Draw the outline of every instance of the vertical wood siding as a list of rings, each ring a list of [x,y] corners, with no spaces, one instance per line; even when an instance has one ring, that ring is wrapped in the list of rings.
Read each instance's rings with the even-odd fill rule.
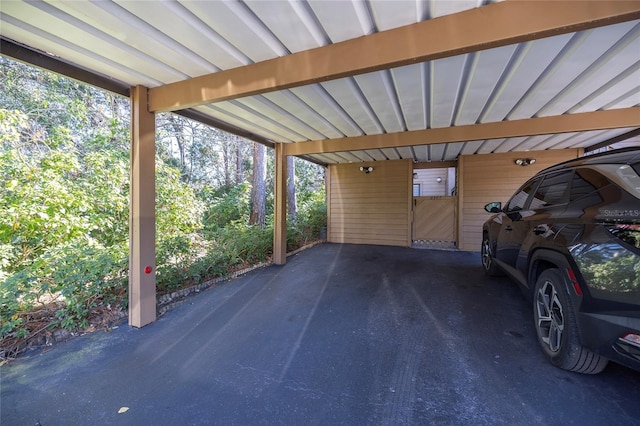
[[[499,201],[504,204],[521,185],[540,170],[563,161],[578,157],[582,152],[578,149],[569,149],[565,150],[540,151],[521,153],[484,154],[465,156],[460,156],[458,165],[459,175],[459,217],[458,226],[459,246],[460,250],[479,251],[481,242],[482,230],[482,225],[491,215],[484,210],[484,205],[490,202]],[[525,167],[514,164],[516,158],[536,158],[535,164]]]
[[[413,226],[413,240],[419,240],[440,241],[455,242],[457,197],[439,197],[414,197]]]
[[[391,161],[351,164],[339,164],[329,166],[328,205],[328,241],[338,243],[375,244],[380,245],[410,246],[411,242],[412,164],[410,160]],[[375,170],[368,174],[358,170],[362,166],[372,166]]]

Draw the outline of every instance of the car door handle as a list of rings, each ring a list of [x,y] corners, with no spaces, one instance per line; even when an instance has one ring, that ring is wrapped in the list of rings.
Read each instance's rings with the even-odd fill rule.
[[[511,231],[514,229],[510,226],[508,226],[504,228],[506,232],[507,231]]]
[[[548,231],[545,228],[541,227],[537,227],[533,229],[533,233],[536,235],[541,235]]]

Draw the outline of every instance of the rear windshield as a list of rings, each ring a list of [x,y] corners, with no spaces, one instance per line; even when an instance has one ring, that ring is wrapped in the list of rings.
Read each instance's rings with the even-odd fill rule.
[[[600,164],[593,167],[607,176],[610,180],[618,185],[623,189],[637,198],[640,198],[640,163],[637,163],[631,166],[630,165],[612,164]]]

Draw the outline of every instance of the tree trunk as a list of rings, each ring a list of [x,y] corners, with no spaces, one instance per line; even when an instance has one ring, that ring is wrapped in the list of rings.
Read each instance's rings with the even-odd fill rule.
[[[231,137],[225,137],[222,144],[223,163],[224,171],[224,178],[225,186],[229,186],[231,183],[231,155],[232,149],[230,145],[231,141]]]
[[[288,156],[287,159],[287,206],[288,216],[293,220],[295,220],[297,216],[296,190],[295,175],[295,165],[293,156]]]
[[[236,185],[240,185],[243,181],[243,161],[242,149],[241,144],[239,139],[235,139],[236,161],[236,177],[235,181]]]
[[[251,197],[251,210],[249,223],[252,225],[258,225],[262,228],[265,224],[265,206],[266,202],[265,179],[266,172],[265,151],[265,146],[258,143],[254,143],[253,168],[252,188]]]

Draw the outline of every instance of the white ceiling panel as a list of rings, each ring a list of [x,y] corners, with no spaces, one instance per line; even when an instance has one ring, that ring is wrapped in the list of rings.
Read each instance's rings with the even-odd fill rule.
[[[146,20],[139,23],[135,21],[131,25],[137,24],[139,28],[145,28],[145,32],[164,45],[162,51],[169,52],[190,58],[202,68],[191,71],[190,76],[197,76],[213,72],[217,70],[233,68],[251,63],[251,59],[225,40],[209,27],[190,11],[178,3],[167,1],[158,1],[154,3],[154,14],[147,14],[143,13],[150,5],[144,2],[120,1],[118,6],[110,6],[108,10],[121,7],[130,12],[132,16],[127,18],[133,20],[135,16],[144,16]],[[96,3],[101,7],[105,8],[112,3],[103,1]]]
[[[431,161],[430,158],[429,145],[423,145],[419,146],[416,146],[412,147],[412,152],[414,160],[420,162],[427,162]]]
[[[463,90],[456,116],[454,118],[454,124],[458,125],[473,124],[479,121],[480,116],[487,107],[489,101],[500,79],[508,65],[516,49],[516,46],[507,46],[488,50],[468,55],[466,75],[466,80],[463,84]]]
[[[66,40],[47,33],[40,29],[20,22],[4,14],[2,25],[3,34],[11,38],[18,38],[22,36],[24,42],[33,45],[40,45],[44,51],[53,53],[57,56],[71,58],[78,66],[88,69],[96,64],[100,64],[102,72],[119,81],[130,81],[135,85],[139,84],[147,86],[152,86],[161,85],[160,81],[153,79],[141,72],[128,67],[121,63],[110,60],[101,55],[96,52],[85,49],[79,48]],[[23,35],[24,28],[28,30],[28,34]]]
[[[340,5],[340,13],[336,13],[336,1],[312,0],[308,3],[318,19],[322,24],[324,30],[332,42],[335,43],[373,33],[373,26],[365,2],[342,1]]]
[[[383,133],[402,132],[405,128],[404,121],[391,75],[388,71],[384,71],[356,76],[355,79],[365,98],[368,104],[372,109],[383,128]]]
[[[263,23],[258,20],[250,9],[241,2],[221,1],[208,2],[204,1],[180,0],[181,4],[224,40],[237,49],[254,62],[258,62],[286,55],[288,51],[282,44],[268,29]]]
[[[463,55],[461,56],[453,57],[437,60],[431,63],[430,74],[431,87],[430,92],[432,96],[429,109],[429,126],[432,128],[440,128],[449,127],[452,123],[455,110],[461,88],[461,82],[467,60],[470,55]]]
[[[414,162],[416,160],[415,155],[412,148],[408,147],[399,147],[395,149],[398,153],[402,159],[410,159]]]
[[[480,154],[486,154],[495,152],[508,140],[503,138],[497,139],[484,140],[477,149],[475,153]]]
[[[611,26],[604,22],[583,31],[547,37],[527,36],[519,43],[506,42],[489,49],[474,48],[451,51],[430,61],[408,60],[394,62],[405,66],[357,68],[325,78],[314,78],[234,97],[193,108],[217,122],[264,143],[300,143],[345,138],[365,138],[389,135],[391,141],[408,131],[428,131],[460,126],[566,115],[640,107],[640,6],[637,14]],[[41,52],[83,71],[107,77],[127,87],[141,85],[152,88],[202,75],[231,76],[215,85],[238,87],[272,79],[248,72],[254,64],[268,60],[277,61],[298,51],[305,60],[333,43],[375,40],[381,32],[404,26],[403,34],[435,18],[452,19],[451,33],[423,41],[441,50],[458,41],[456,36],[483,29],[484,21],[475,28],[457,28],[456,15],[472,9],[512,7],[508,1],[495,6],[495,0],[244,0],[226,1],[160,0],[153,2],[116,0],[80,1],[31,1],[5,0],[0,3],[0,33],[3,41]],[[459,155],[573,147],[588,148],[640,128],[640,113],[637,127],[577,133],[573,128],[562,129],[565,133],[504,139],[498,135],[487,141],[460,141],[401,147],[382,146],[378,149],[364,149],[362,144],[353,152],[312,154],[303,155],[321,163],[394,160],[402,157],[418,161],[454,161]],[[305,73],[307,69],[274,69],[273,81]],[[353,59],[346,54],[326,62],[326,70]],[[376,58],[383,54],[372,47],[366,56]],[[325,64],[309,61],[310,66],[325,71]],[[531,18],[546,22],[543,10]],[[419,48],[400,41],[397,48]]]
[[[466,10],[478,7],[486,3],[482,0],[456,0],[454,1],[431,1],[431,7],[432,13],[431,18],[439,17],[452,14]]]
[[[385,149],[380,150],[388,160],[396,160],[403,159],[403,158],[400,154],[397,149],[393,148],[389,148]]]
[[[362,131],[352,119],[346,113],[321,85],[314,85],[291,89],[291,92],[304,102],[315,111],[316,111],[339,133],[336,137],[350,136],[350,137],[362,135]]]
[[[618,30],[612,35],[614,44],[608,49],[572,81],[567,83],[566,88],[559,93],[544,107],[535,115],[540,116],[558,115],[572,110],[578,105],[587,105],[586,99],[590,99],[596,90],[600,95],[593,99],[589,110],[599,103],[598,109],[620,96],[629,86],[630,82],[623,77],[640,80],[640,24],[624,23],[609,28]]]
[[[444,161],[445,157],[445,152],[447,145],[448,144],[432,144],[434,145],[429,145],[429,161]]]
[[[184,51],[184,46],[177,42],[116,3],[108,2],[56,2],[50,6],[40,3],[39,7],[55,7],[69,15],[67,22],[82,21],[101,32],[96,35],[106,41],[111,40],[115,46],[129,46],[139,53],[141,60],[144,54],[175,69],[180,69],[185,75],[194,76],[216,71],[216,67],[198,55]],[[175,19],[159,5],[158,14],[152,15],[162,19]],[[129,1],[129,5],[141,4]],[[185,24],[177,27],[184,28]],[[181,78],[182,73],[176,77]],[[123,26],[123,22],[129,24]],[[105,34],[111,36],[105,38]],[[105,52],[108,56],[110,52]]]
[[[453,161],[457,160],[461,152],[465,145],[464,141],[457,143],[450,143],[445,145],[445,152],[443,156],[443,161]]]
[[[604,28],[577,33],[566,46],[562,53],[545,71],[539,80],[534,84],[533,89],[519,106],[518,110],[509,115],[509,119],[520,119],[542,115],[545,105],[548,109],[563,110],[563,104],[557,104],[557,99],[554,103],[554,96],[559,98],[572,99],[568,94],[572,86],[580,82],[581,75],[587,75],[590,68],[607,67],[606,56],[618,41],[626,35],[634,23],[625,23]],[[574,95],[574,102],[568,101],[564,104],[565,111],[577,103],[576,95]],[[633,58],[627,58],[630,64]],[[602,63],[597,62],[603,57]],[[563,88],[558,92],[557,87]]]
[[[277,122],[274,118],[270,117],[259,112],[262,107],[261,105],[256,105],[256,101],[249,98],[245,98],[237,101],[228,101],[217,103],[214,106],[225,112],[233,115],[244,121],[252,120],[252,125],[251,129],[259,129],[260,127],[270,131],[282,138],[292,141],[304,139],[302,135],[292,132],[286,127]]]
[[[313,140],[326,139],[327,136],[310,125],[308,122],[315,123],[313,112],[289,91],[282,91],[249,98],[245,98],[244,103],[249,106],[258,110],[262,114],[271,117],[277,121],[283,126],[299,134],[305,138],[304,140]]]
[[[384,132],[383,128],[357,84],[352,78],[345,78],[322,83],[322,86],[349,116],[358,127],[366,134],[380,134]]]
[[[244,2],[258,18],[291,53],[299,52],[321,46],[325,44],[324,40],[320,41],[314,32],[318,31],[315,20],[311,19],[307,12],[308,5],[304,2],[295,2],[268,0],[248,0]],[[335,6],[338,12],[342,7],[341,3],[337,2]]]
[[[529,138],[527,137],[519,137],[517,138],[508,138],[495,149],[491,152],[498,153],[503,153],[513,151],[514,147],[520,146],[518,145]]]
[[[238,127],[247,122],[242,116],[236,115],[227,109],[225,110],[220,108],[219,104],[212,105],[206,105],[195,108],[196,110],[221,121]],[[250,128],[245,128],[249,131],[263,135],[266,138],[270,140],[275,140],[286,139],[282,134],[271,131],[269,128],[260,126],[260,125],[254,122]],[[244,109],[239,111],[244,112]],[[290,142],[292,140],[286,140]]]
[[[508,66],[496,87],[496,95],[485,112],[480,119],[481,123],[502,121],[511,114],[520,102],[532,93],[532,86],[571,38],[571,35],[563,35],[525,43],[518,46]]]
[[[401,110],[407,130],[417,130],[427,128],[426,113],[426,101],[429,96],[427,89],[429,83],[426,77],[427,64],[419,64],[401,67],[391,70],[391,73],[400,104]]]
[[[362,151],[370,158],[376,161],[384,161],[388,159],[385,155],[381,150],[365,150],[367,151]]]
[[[423,18],[416,15],[420,2],[408,1],[402,1],[374,0],[369,3],[374,21],[376,27],[378,31],[382,31],[421,21]],[[408,3],[412,3],[411,7],[407,7]]]
[[[470,142],[465,142],[463,147],[461,150],[460,155],[473,155],[479,153],[479,151],[485,142],[486,141],[468,141]]]
[[[640,78],[640,59],[637,62],[623,72],[600,87],[594,84],[585,89],[586,93],[590,89],[597,88],[567,112],[572,113],[594,111],[605,109],[620,108],[630,107],[640,105],[640,88],[636,85]],[[629,92],[629,87],[636,87]]]

